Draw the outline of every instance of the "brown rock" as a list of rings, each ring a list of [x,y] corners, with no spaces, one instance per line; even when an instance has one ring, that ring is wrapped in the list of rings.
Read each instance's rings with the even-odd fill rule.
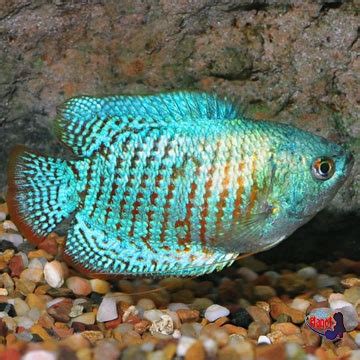
[[[80,348],[86,348],[90,346],[90,344],[89,340],[85,337],[79,334],[74,334],[72,335],[67,337],[60,342],[60,345],[62,345],[66,346],[75,351],[76,351]]]
[[[31,251],[28,253],[28,258],[30,259],[39,258],[37,257],[42,257],[46,258],[49,261],[53,260],[54,256],[41,249],[37,250]]]
[[[68,322],[70,320],[70,316],[69,316],[73,303],[72,305],[72,300],[67,298],[64,298],[63,300],[53,305],[47,309],[49,315],[53,317],[56,321],[64,322]]]
[[[352,277],[350,278],[348,278],[341,280],[341,283],[344,287],[349,288],[353,287],[354,286],[360,286],[360,278]]]
[[[200,341],[196,341],[193,345],[191,345],[185,355],[185,360],[205,360],[205,352],[202,344]]]
[[[180,309],[176,311],[176,312],[179,318],[182,323],[187,322],[194,322],[198,321],[199,317],[199,311],[195,310],[185,309]]]
[[[142,334],[150,328],[151,324],[151,322],[147,320],[144,319],[134,324],[134,329],[137,333]]]
[[[280,331],[285,335],[289,335],[298,334],[301,332],[299,327],[289,322],[284,322],[286,323],[273,323],[271,326],[271,331]]]
[[[244,328],[240,327],[230,324],[226,324],[221,327],[227,331],[229,335],[236,334],[241,335],[245,337],[247,336],[247,330]]]
[[[33,293],[36,286],[36,285],[34,282],[30,281],[26,281],[22,279],[20,279],[14,278],[16,289],[17,290],[22,294],[25,296],[29,294],[29,293]]]
[[[38,321],[38,324],[42,326],[44,328],[48,328],[48,329],[52,328],[53,324],[54,324],[54,320],[47,312],[43,312],[40,317]]]
[[[301,334],[305,345],[308,346],[312,347],[316,347],[320,346],[321,341],[321,337],[313,331],[305,324],[301,327]]]
[[[260,335],[266,335],[270,330],[270,326],[267,324],[262,323],[260,322],[254,321],[249,325],[248,332],[248,337],[252,339],[257,340]]]
[[[286,340],[286,336],[280,331],[272,331],[271,333],[267,334],[268,338],[270,339],[273,344],[285,342]]]
[[[255,321],[269,325],[271,324],[271,321],[269,313],[262,308],[261,308],[257,306],[248,306],[246,309],[250,315],[254,320]]]
[[[285,345],[282,343],[277,343],[279,344],[275,344],[264,346],[258,346],[256,349],[256,359],[269,360],[274,360],[272,359],[281,360],[286,360],[286,356]]]
[[[51,255],[56,256],[58,252],[58,244],[56,240],[57,236],[58,235],[54,233],[50,233],[38,246],[38,248],[43,250],[47,252],[47,253]]]
[[[89,280],[76,276],[71,276],[73,277],[69,277],[66,281],[66,284],[69,289],[73,291],[74,294],[84,296],[89,295],[91,292],[91,286]]]
[[[11,276],[14,277],[19,277],[24,268],[23,260],[21,255],[14,255],[9,262],[8,266],[11,271]]]
[[[304,322],[305,318],[305,317],[304,313],[298,310],[292,308],[286,304],[279,298],[278,297],[274,297],[269,300],[269,302],[271,311],[270,312],[272,318],[276,320],[278,316],[282,315],[280,314],[285,314],[291,317],[292,322],[296,324],[300,324]]]
[[[100,331],[95,331],[91,330],[89,331],[83,331],[81,334],[82,336],[88,340],[91,344],[95,344],[98,341],[103,339],[104,338],[104,334]]]

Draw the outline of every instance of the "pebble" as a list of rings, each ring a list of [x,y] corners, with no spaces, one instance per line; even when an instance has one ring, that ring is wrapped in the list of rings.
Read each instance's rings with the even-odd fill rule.
[[[71,299],[65,298],[54,299],[56,300],[61,300],[59,301],[58,301],[54,304],[48,303],[48,308],[47,310],[48,314],[52,316],[56,321],[63,322],[67,322],[71,319],[69,315],[73,305]]]
[[[30,318],[26,316],[16,316],[18,317],[14,317],[15,322],[16,320],[17,325],[22,327],[26,329],[27,329],[31,328],[34,323],[34,321]]]
[[[171,303],[168,305],[168,309],[171,311],[172,311],[176,312],[177,310],[184,309],[189,309],[189,306],[183,303]]]
[[[0,222],[2,222],[6,219],[6,215],[5,212],[1,211],[0,212]]]
[[[7,231],[11,230],[17,232],[18,232],[18,230],[16,226],[13,222],[9,220],[5,220],[2,225],[4,230]]]
[[[248,337],[255,340],[261,335],[266,335],[270,330],[270,329],[269,325],[263,323],[257,322],[253,322],[249,325],[248,332]]]
[[[162,315],[163,315],[163,312],[159,310],[155,309],[153,309],[145,311],[143,315],[144,319],[146,319],[152,322],[160,320]]]
[[[196,341],[195,339],[187,336],[182,336],[179,340],[177,345],[176,352],[177,356],[182,357],[184,357],[189,349]]]
[[[204,310],[213,304],[213,302],[211,299],[205,298],[195,298],[191,305],[190,306],[191,308],[199,311],[203,311]]]
[[[110,292],[110,285],[107,281],[99,279],[91,279],[90,281],[91,291],[104,295]]]
[[[302,268],[296,272],[301,277],[305,279],[312,279],[316,278],[318,274],[317,270],[313,267],[309,266]]]
[[[76,295],[85,296],[90,294],[91,290],[91,286],[89,280],[76,276],[71,276],[73,277],[69,277],[66,281],[66,286]]]
[[[230,313],[230,311],[226,308],[217,304],[213,304],[207,308],[204,315],[207,320],[211,322],[215,321],[216,320],[221,317],[228,316]]]
[[[19,234],[11,233],[3,233],[5,234],[1,234],[1,238],[11,243],[16,247],[19,247],[24,241],[23,237]]]
[[[89,313],[85,313],[73,318],[71,321],[71,323],[77,322],[88,325],[91,325],[95,323],[95,313],[93,312],[87,312]]]
[[[350,288],[345,290],[343,295],[345,300],[353,304],[356,304],[360,299],[360,286],[354,286]]]
[[[43,271],[42,269],[34,268],[27,268],[22,271],[19,278],[25,281],[31,281],[35,283],[38,283],[42,281],[44,276]]]
[[[275,297],[269,300],[269,302],[271,311],[270,312],[272,318],[276,320],[281,314],[285,314],[291,317],[292,322],[297,323],[295,324],[300,324],[304,322],[304,313],[298,310],[292,308],[283,302],[283,301],[276,297]]]
[[[245,267],[242,267],[237,270],[237,274],[243,279],[249,282],[253,282],[254,281],[258,278],[258,274],[256,272],[249,268]]]
[[[27,352],[22,358],[22,360],[56,360],[57,358],[56,354],[53,352],[48,351],[44,350],[34,350]]]
[[[305,313],[309,306],[310,306],[310,302],[308,300],[300,298],[295,298],[290,304],[289,306],[294,309],[301,311]]]
[[[271,340],[269,339],[270,338],[264,335],[260,335],[257,341],[259,345],[260,344],[271,344]]]
[[[60,262],[56,260],[49,262],[45,265],[44,269],[44,273],[45,281],[53,288],[60,288],[64,283],[64,277],[63,268]]]
[[[337,285],[338,285],[339,281],[337,279],[326,274],[319,274],[317,278],[317,287],[320,289],[328,287],[333,287]]]
[[[348,278],[341,280],[341,284],[346,288],[350,288],[354,286],[360,286],[360,278],[352,277],[350,278]]]
[[[118,317],[118,313],[116,303],[116,298],[112,296],[105,296],[102,301],[98,309],[97,313],[96,318],[98,322],[104,322],[113,320],[117,318]]]
[[[199,317],[199,312],[198,310],[182,309],[178,309],[176,312],[179,318],[182,323],[189,322],[194,322],[198,321]]]
[[[238,309],[235,313],[231,314],[231,323],[239,327],[248,328],[249,324],[255,320],[246,309],[242,308]]]
[[[264,285],[258,285],[254,287],[254,297],[258,300],[268,300],[268,299],[273,297],[276,296],[276,292],[272,287]]]
[[[270,317],[269,312],[257,306],[248,306],[246,309],[246,310],[254,321],[260,322],[265,324],[270,325],[271,321]]]
[[[159,318],[161,319],[153,321],[152,324],[149,329],[152,335],[156,334],[154,333],[159,333],[165,335],[170,335],[173,333],[174,329],[174,324],[172,319],[169,315],[165,314],[164,314]]]
[[[139,300],[137,304],[137,307],[139,307],[146,311],[146,310],[150,310],[155,308],[155,304],[153,300],[147,298],[143,298]]]
[[[300,328],[297,326],[289,322],[286,322],[282,323],[273,323],[271,326],[271,331],[280,331],[285,335],[290,335],[299,334],[300,332]]]

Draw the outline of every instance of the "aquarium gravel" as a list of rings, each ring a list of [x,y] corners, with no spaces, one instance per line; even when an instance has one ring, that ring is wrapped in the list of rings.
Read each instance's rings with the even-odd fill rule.
[[[310,264],[267,264],[254,257],[239,260],[231,267],[221,272],[196,278],[132,279],[107,280],[86,278],[67,266],[61,257],[64,238],[52,233],[36,248],[25,240],[9,217],[6,204],[1,203],[0,211],[0,360],[21,359],[29,360],[80,359],[168,360],[173,359],[199,360],[204,359],[313,359],[360,358],[360,262],[342,258],[334,262],[321,261]],[[312,331],[304,321],[306,316],[317,308],[342,309],[346,331],[339,340],[332,342]]]

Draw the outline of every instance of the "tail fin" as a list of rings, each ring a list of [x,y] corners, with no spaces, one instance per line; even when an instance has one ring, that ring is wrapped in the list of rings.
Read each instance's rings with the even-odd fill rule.
[[[78,203],[79,199],[76,189],[77,181],[68,161],[41,156],[29,151],[26,148],[18,146],[11,152],[8,170],[8,188],[7,201],[11,218],[26,238],[30,241],[36,244],[40,243],[61,221],[68,217],[75,209]]]

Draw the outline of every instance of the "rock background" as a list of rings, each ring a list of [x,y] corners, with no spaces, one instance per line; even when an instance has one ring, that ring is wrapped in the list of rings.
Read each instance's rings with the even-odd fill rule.
[[[290,123],[319,134],[334,141],[348,144],[357,159],[352,177],[323,214],[317,217],[299,236],[305,238],[319,227],[324,235],[333,228],[340,229],[342,236],[351,238],[347,244],[357,245],[353,242],[359,233],[360,182],[359,178],[360,146],[360,42],[359,38],[360,4],[358,0],[298,1],[252,0],[174,0],[52,1],[0,0],[0,190],[5,191],[7,158],[12,145],[19,143],[49,154],[67,155],[53,137],[52,124],[57,106],[70,97],[82,94],[103,95],[127,93],[134,94],[174,89],[200,89],[228,95],[238,99],[247,115],[259,119],[263,118]],[[296,246],[298,240],[289,240],[287,246]]]

